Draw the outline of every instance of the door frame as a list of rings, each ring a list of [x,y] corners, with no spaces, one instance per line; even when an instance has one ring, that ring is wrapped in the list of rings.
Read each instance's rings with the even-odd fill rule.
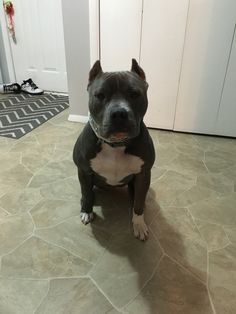
[[[95,61],[99,59],[99,61],[101,56],[100,51],[100,0],[89,0],[89,25],[90,31],[89,29],[90,37],[90,62],[91,66],[93,65]]]
[[[10,42],[11,38],[9,36],[8,28],[6,18],[5,11],[4,13],[3,1],[1,1],[0,6],[0,19],[2,34],[3,44],[3,48],[5,51],[5,55],[6,57],[4,61],[6,63],[6,67],[8,71],[8,73],[4,73],[4,75],[9,77],[10,82],[15,82],[16,80],[16,78],[14,64],[12,56],[12,52]]]

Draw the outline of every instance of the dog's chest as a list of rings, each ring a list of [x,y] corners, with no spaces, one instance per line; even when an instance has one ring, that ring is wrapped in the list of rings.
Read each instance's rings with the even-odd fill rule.
[[[96,173],[105,178],[107,183],[111,185],[120,185],[122,180],[126,177],[130,175],[139,173],[144,162],[141,158],[136,156],[125,153],[125,147],[113,147],[103,142],[101,151],[97,154],[95,158],[91,159],[90,162],[91,167]]]

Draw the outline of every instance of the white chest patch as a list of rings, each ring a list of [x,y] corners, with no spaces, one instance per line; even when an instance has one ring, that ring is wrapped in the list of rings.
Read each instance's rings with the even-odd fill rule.
[[[95,158],[90,160],[91,167],[96,173],[105,178],[107,183],[111,185],[117,185],[121,184],[122,179],[132,174],[136,174],[141,171],[141,167],[145,162],[139,157],[125,153],[125,147],[112,147],[104,142],[102,145],[102,150],[97,154]]]

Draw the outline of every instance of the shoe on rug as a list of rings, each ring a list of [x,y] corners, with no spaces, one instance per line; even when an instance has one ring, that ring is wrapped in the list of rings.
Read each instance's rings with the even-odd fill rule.
[[[24,80],[22,84],[21,85],[21,90],[26,93],[34,95],[39,95],[43,94],[44,91],[42,89],[38,88],[38,87],[33,81],[30,77],[28,80]]]
[[[14,83],[10,84],[6,84],[0,85],[0,93],[20,93],[21,91],[21,86],[17,83]]]

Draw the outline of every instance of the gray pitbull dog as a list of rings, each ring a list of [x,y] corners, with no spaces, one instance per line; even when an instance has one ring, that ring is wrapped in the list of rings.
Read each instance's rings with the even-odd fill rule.
[[[145,200],[150,184],[151,169],[155,159],[155,152],[152,140],[144,123],[143,118],[146,112],[148,104],[147,93],[148,84],[147,84],[144,71],[140,67],[135,59],[132,59],[132,66],[131,71],[117,72],[103,72],[99,61],[96,61],[89,74],[89,81],[88,85],[90,118],[79,137],[74,147],[73,157],[74,161],[78,168],[78,175],[81,187],[82,196],[81,203],[81,221],[86,224],[93,220],[94,216],[93,212],[94,194],[93,187],[118,186],[128,185],[131,195],[133,203],[133,223],[134,235],[141,240],[145,240],[148,236],[148,229],[144,220],[144,208]]]

